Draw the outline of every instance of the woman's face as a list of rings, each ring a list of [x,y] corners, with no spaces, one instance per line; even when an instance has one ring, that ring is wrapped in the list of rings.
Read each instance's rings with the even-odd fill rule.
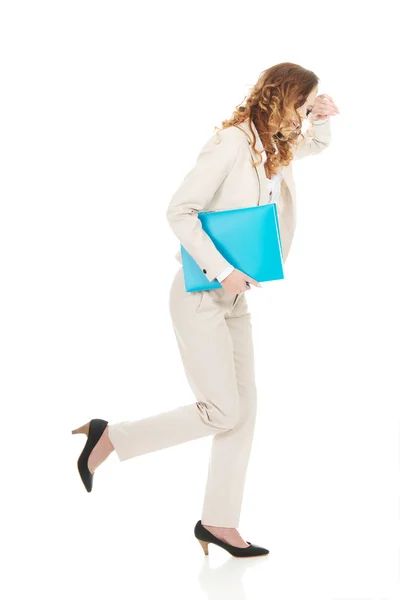
[[[305,103],[297,109],[297,113],[298,112],[302,120],[307,117],[307,113],[311,110],[316,98],[318,94],[318,88],[314,88],[309,95]],[[301,124],[296,120],[296,116],[294,114],[294,118],[291,122],[291,128],[295,131],[299,126],[301,129]]]

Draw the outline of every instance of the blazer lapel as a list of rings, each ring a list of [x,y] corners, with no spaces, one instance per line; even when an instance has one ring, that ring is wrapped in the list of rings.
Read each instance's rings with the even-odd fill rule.
[[[257,167],[257,171],[260,183],[260,193],[258,203],[263,205],[269,201],[269,189],[263,165],[267,157],[260,138],[255,126],[252,122],[252,127],[256,139],[255,148],[261,152],[263,159],[263,163]],[[289,203],[293,201],[295,191],[294,187],[291,163],[287,166],[282,168],[282,173],[283,179],[281,183],[281,195],[285,198],[281,199],[286,203]],[[252,140],[252,135],[249,124],[249,117],[246,120],[235,126],[243,130],[247,136],[251,155],[256,162],[260,159],[255,153],[251,146]]]
[[[252,128],[254,132],[256,140],[255,146],[257,150],[261,152],[262,156],[262,163],[256,167],[259,184],[259,190],[258,205],[262,205],[269,202],[269,188],[264,168],[264,164],[267,158],[260,137],[253,123]],[[235,126],[244,131],[248,139],[249,151],[254,161],[258,162],[259,158],[256,154],[251,146],[252,142],[252,135],[248,121],[248,118],[246,120]]]

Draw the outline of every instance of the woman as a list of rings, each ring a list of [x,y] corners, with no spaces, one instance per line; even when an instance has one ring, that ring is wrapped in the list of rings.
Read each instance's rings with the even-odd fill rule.
[[[208,280],[218,279],[222,287],[197,292],[186,292],[182,266],[176,273],[170,291],[170,313],[185,372],[197,401],[145,419],[111,424],[101,419],[94,419],[71,433],[86,433],[88,440],[78,460],[79,472],[87,490],[91,491],[94,470],[115,450],[120,461],[212,434],[213,438],[202,517],[195,525],[194,532],[207,555],[209,543],[217,544],[235,556],[268,555],[268,550],[244,540],[237,530],[256,417],[257,393],[255,379],[251,317],[244,292],[259,282],[234,267],[219,253],[211,239],[205,232],[197,215],[198,211],[232,209],[276,202],[284,263],[288,255],[295,229],[295,189],[291,167],[291,160],[319,153],[330,143],[330,117],[339,112],[331,97],[325,94],[317,96],[319,78],[314,73],[296,64],[284,62],[276,65],[263,72],[245,101],[204,145],[192,170],[188,173],[170,201],[166,215],[173,232],[202,269]],[[305,136],[301,133],[302,120],[308,116],[312,125]],[[180,251],[175,257],[182,262]]]

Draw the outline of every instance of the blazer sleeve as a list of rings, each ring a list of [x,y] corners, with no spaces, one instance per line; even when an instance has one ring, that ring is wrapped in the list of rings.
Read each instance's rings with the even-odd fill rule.
[[[198,217],[198,212],[206,210],[215,193],[233,168],[239,154],[240,144],[236,127],[230,127],[212,135],[202,147],[193,168],[189,171],[172,197],[167,208],[166,215],[170,227],[185,249],[194,259],[210,282],[231,265],[217,249],[214,243],[202,227],[201,221]]]
[[[331,129],[330,118],[328,118],[326,122],[318,123],[312,123],[310,128],[304,133],[304,140],[301,136],[299,142],[295,147],[293,151],[293,160],[297,160],[310,155],[314,155],[319,153],[323,150],[327,148],[331,140]]]

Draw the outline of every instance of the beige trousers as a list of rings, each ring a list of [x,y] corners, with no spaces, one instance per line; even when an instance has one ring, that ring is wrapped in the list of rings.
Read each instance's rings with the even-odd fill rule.
[[[193,391],[196,401],[166,412],[135,421],[125,421],[109,425],[109,436],[120,461],[203,437],[213,435],[206,488],[201,520],[204,525],[238,528],[247,468],[251,450],[256,414],[257,395],[255,380],[251,317],[246,298],[247,291],[235,296],[221,288],[196,292],[185,292],[183,270],[181,266],[173,279],[170,291],[170,312],[175,334],[187,379]]]

